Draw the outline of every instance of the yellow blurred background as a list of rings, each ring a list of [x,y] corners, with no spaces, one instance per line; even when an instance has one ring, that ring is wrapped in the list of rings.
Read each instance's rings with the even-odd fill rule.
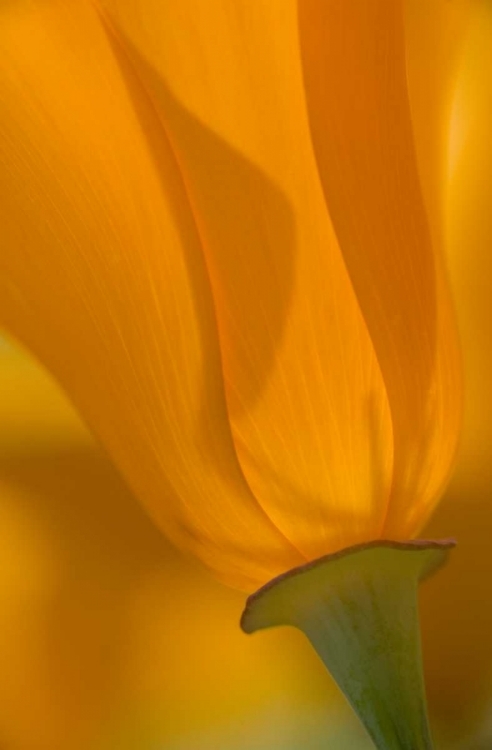
[[[303,637],[286,629],[246,637],[237,626],[245,597],[214,582],[206,572],[174,551],[146,517],[57,386],[29,354],[5,338],[0,341],[0,746],[4,750],[317,750],[323,748],[369,750],[365,735]],[[448,567],[422,587],[423,648],[432,723],[441,748],[452,750],[483,750],[492,746],[492,142],[492,102],[487,70],[492,70],[492,7],[485,3],[471,30],[454,110],[451,190],[449,197],[449,264],[464,349],[467,396],[464,433],[456,472],[445,498],[423,536],[455,536],[459,542]]]
[[[0,348],[0,667],[0,747],[10,750],[74,750],[221,749],[309,747],[309,735],[328,722],[335,688],[300,635],[286,630],[248,638],[238,626],[245,597],[214,582],[208,574],[172,550],[135,501],[54,382],[28,354],[4,339]],[[349,709],[337,704],[338,722],[350,717]]]
[[[434,712],[444,726],[450,739],[470,731],[473,721],[480,737],[464,747],[485,749],[492,747],[492,337],[492,101],[490,94],[492,63],[492,4],[480,1],[470,30],[454,103],[451,150],[451,174],[448,205],[448,234],[449,268],[460,328],[465,368],[465,421],[458,461],[450,487],[425,533],[429,536],[455,535],[459,544],[448,567],[422,588],[422,623],[429,698]]]

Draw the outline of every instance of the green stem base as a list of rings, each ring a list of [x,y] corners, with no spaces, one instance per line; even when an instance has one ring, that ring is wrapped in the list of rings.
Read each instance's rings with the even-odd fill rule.
[[[248,599],[241,621],[241,628],[247,633],[279,625],[291,625],[303,631],[351,704],[379,750],[432,750],[433,746],[428,723],[422,667],[418,609],[418,583],[443,564],[455,542],[451,540],[398,542],[377,541],[352,547],[290,571],[267,584]]]

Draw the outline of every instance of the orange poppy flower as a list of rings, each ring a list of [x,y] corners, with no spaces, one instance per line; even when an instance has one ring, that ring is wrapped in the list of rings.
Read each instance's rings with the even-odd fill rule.
[[[106,2],[101,8],[87,2],[52,0],[44,3],[12,2],[3,7],[1,24],[0,225],[2,232],[0,318],[56,375],[158,525],[179,546],[197,556],[224,581],[249,590],[291,567],[348,545],[382,537],[405,539],[416,535],[434,508],[450,471],[460,424],[461,388],[455,333],[444,278],[438,234],[432,232],[419,175],[408,95],[403,5],[393,0],[340,6],[338,2],[227,3]]]

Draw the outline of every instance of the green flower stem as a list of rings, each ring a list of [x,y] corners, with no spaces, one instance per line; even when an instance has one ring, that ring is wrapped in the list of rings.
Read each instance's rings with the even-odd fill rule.
[[[366,728],[378,750],[432,750],[433,746],[428,722],[423,678],[418,613],[418,585],[421,580],[443,564],[454,540],[404,542],[378,541],[349,548],[291,571],[269,583],[249,598],[240,625],[246,633],[279,625],[291,625],[303,631],[334,678]]]

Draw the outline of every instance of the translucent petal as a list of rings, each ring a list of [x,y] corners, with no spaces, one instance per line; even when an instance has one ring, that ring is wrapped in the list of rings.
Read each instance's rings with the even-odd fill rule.
[[[199,222],[216,304],[230,418],[241,465],[256,496],[281,531],[309,558],[378,535],[385,512],[391,479],[392,435],[385,390],[369,337],[324,202],[311,144],[298,42],[297,5],[293,0],[208,0],[185,0],[175,3],[104,0],[110,25],[152,98],[177,155]]]
[[[416,533],[434,506],[450,470],[460,425],[461,395],[457,345],[436,238],[431,232],[418,172],[407,89],[404,28],[402,2],[393,0],[356,1],[342,4],[336,0],[301,0],[299,7],[300,35],[312,134],[326,200],[340,244],[377,355],[388,394],[394,433],[394,476],[387,516],[380,535],[401,539]]]
[[[20,2],[3,5],[0,18],[0,230],[3,238],[0,259],[0,319],[46,363],[70,394],[154,519],[176,543],[195,554],[229,583],[248,588],[303,559],[268,519],[249,490],[239,467],[227,417],[214,309],[200,240],[179,167],[147,97],[127,64],[117,61],[98,13],[88,3],[55,1],[43,3]]]

